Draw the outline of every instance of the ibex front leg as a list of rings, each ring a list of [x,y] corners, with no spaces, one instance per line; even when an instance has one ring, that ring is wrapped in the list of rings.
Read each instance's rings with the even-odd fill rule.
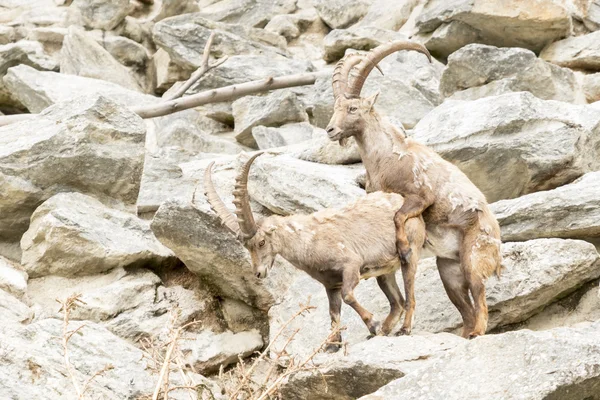
[[[342,298],[341,289],[325,289],[328,297],[329,303],[329,309],[331,321],[331,329],[334,330],[340,326],[340,318],[341,312]],[[325,349],[326,352],[335,352],[339,350],[341,346],[342,336],[340,331],[331,339],[331,343],[328,344]]]
[[[369,330],[372,335],[376,335],[378,324],[373,321],[373,315],[367,310],[359,304],[354,295],[353,291],[360,281],[360,276],[359,265],[355,266],[347,265],[343,273],[342,295],[343,301],[354,309],[359,315]]]
[[[396,230],[396,242],[398,253],[403,264],[404,263],[409,263],[411,251],[410,244],[406,233],[405,224],[408,219],[411,218],[420,216],[433,202],[430,195],[424,193],[421,195],[409,195],[405,196],[403,205],[396,213],[394,219]]]

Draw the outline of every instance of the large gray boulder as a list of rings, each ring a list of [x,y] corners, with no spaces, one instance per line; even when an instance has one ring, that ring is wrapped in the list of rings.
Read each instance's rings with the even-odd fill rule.
[[[396,40],[401,40],[405,39],[405,35],[395,31],[381,28],[374,26],[367,26],[363,27],[353,27],[349,29],[333,29],[323,40],[323,44],[324,50],[323,59],[329,63],[336,61],[342,58],[348,48],[359,50],[370,50],[382,44]]]
[[[63,334],[63,321],[56,319],[45,319],[28,325],[4,324],[0,327],[0,338],[3,346],[12,350],[3,355],[4,362],[0,366],[0,391],[8,398],[41,398],[53,400],[77,398],[77,395],[65,363],[63,347],[60,339]],[[76,334],[72,335],[68,347],[72,374],[80,389],[97,371],[106,370],[89,382],[86,394],[93,398],[103,398],[136,399],[142,396],[151,396],[158,379],[158,374],[153,372],[144,358],[144,352],[95,323],[89,322]],[[220,389],[211,381],[198,374],[191,374],[194,381],[203,384],[206,392],[212,391],[213,397],[220,400]],[[185,390],[170,391],[170,396],[176,399],[189,399],[189,391]],[[178,374],[171,374],[171,386],[186,385]],[[70,323],[68,330],[77,328],[81,323]],[[19,351],[15,349],[27,349],[27,351]]]
[[[283,14],[292,14],[297,8],[295,0],[279,0],[275,1],[269,0],[220,0],[214,1],[210,0],[208,4],[201,8],[201,15],[210,20],[240,24],[252,27],[263,28],[273,17]]]
[[[395,337],[375,337],[369,340],[348,347],[345,352],[339,352],[332,355],[326,354],[320,355],[315,359],[314,364],[319,367],[319,371],[305,371],[292,375],[280,389],[283,398],[293,400],[309,399],[314,400],[351,400],[373,392],[386,384],[421,368],[442,355],[447,351],[465,342],[463,338],[447,333]]]
[[[574,73],[569,69],[556,66],[537,58],[533,51],[517,48],[499,48],[492,46],[477,44],[470,44],[451,54],[446,67],[440,80],[440,91],[443,96],[459,100],[475,100],[482,97],[497,95],[509,92],[527,91],[542,99],[585,104],[586,100]]]
[[[274,46],[285,47],[285,40],[280,36],[270,32],[241,25],[234,25],[212,21],[202,17],[200,13],[181,15],[165,19],[153,26],[153,38],[157,45],[168,53],[174,62],[188,69],[194,69],[200,66],[205,45],[211,33],[216,32],[210,53],[215,57],[220,58],[226,55],[228,56],[250,54],[263,54],[272,58],[284,54],[283,50]]]
[[[600,32],[597,31],[586,35],[568,38],[553,43],[546,47],[540,54],[541,58],[549,62],[565,67],[594,71],[600,71]]]
[[[5,84],[10,93],[32,113],[38,113],[53,104],[74,99],[79,96],[95,96],[100,95],[123,104],[148,105],[161,101],[158,98],[125,88],[117,84],[102,80],[47,71],[39,71],[26,65],[19,65],[9,69],[4,79]]]
[[[599,145],[600,141],[600,111],[589,106],[571,105],[563,102],[542,100],[525,91],[483,98],[475,101],[447,101],[423,118],[412,132],[412,138],[436,150],[444,158],[458,166],[485,195],[490,202],[512,198],[537,191],[551,189],[571,181],[587,172],[600,169]]]
[[[349,1],[339,0],[315,0],[313,3],[320,17],[330,28],[335,29],[346,28],[358,22],[362,17],[366,15],[373,0],[353,0]]]
[[[419,2],[419,0],[374,0],[370,6],[365,16],[355,25],[356,27],[369,26],[397,31],[404,25]]]
[[[504,269],[500,279],[490,278],[486,286],[487,301],[490,315],[488,330],[525,321],[544,307],[574,291],[584,284],[600,276],[599,256],[594,246],[584,241],[557,239],[538,239],[525,242],[505,243],[502,248]],[[298,303],[305,303],[310,296],[310,304],[318,307],[309,314],[293,322],[285,331],[284,336],[303,326],[311,326],[310,330],[301,329],[287,348],[289,353],[303,355],[320,344],[327,337],[330,327],[327,297],[324,288],[306,274],[302,274],[289,288],[280,301],[270,309],[271,339],[285,321],[298,311]],[[460,315],[449,299],[444,289],[433,257],[420,261],[416,281],[416,309],[413,333],[453,331],[463,324]],[[355,295],[360,304],[373,313],[378,320],[383,320],[389,311],[389,303],[373,279],[360,282],[355,291]],[[368,330],[356,312],[349,307],[342,306],[341,324],[347,328],[342,334],[345,340],[351,345],[365,340]],[[283,346],[284,340],[280,338],[272,345],[275,352]],[[402,282],[401,274],[397,272],[397,281]]]
[[[439,92],[439,80],[444,66],[435,60],[431,64],[423,54],[411,51],[404,51],[390,56],[379,63],[384,75],[374,70],[369,76],[362,91],[364,97],[380,91],[375,107],[384,115],[399,121],[407,128],[413,128],[419,120],[441,103],[442,99]],[[328,124],[332,114],[334,101],[331,83],[331,76],[318,78],[314,86],[312,97],[305,100],[312,113],[311,123],[324,129]]]
[[[55,59],[46,53],[42,45],[38,42],[26,40],[22,40],[16,43],[11,43],[0,46],[0,106],[6,106],[19,108],[23,108],[23,106],[16,96],[12,94],[10,89],[1,80],[7,73],[8,69],[16,65],[26,65],[39,70],[44,70],[53,71],[58,70],[58,64]]]
[[[342,166],[318,164],[297,159],[284,154],[280,156],[273,157],[263,156],[256,160],[250,173],[251,185],[249,189],[251,197],[273,213],[287,215],[299,213],[311,213],[326,208],[334,207],[339,208],[364,196],[365,192],[357,183],[357,178],[363,171],[362,166]]]
[[[482,337],[459,346],[429,364],[424,368],[388,384],[372,394],[362,397],[363,400],[424,399],[506,398],[523,399],[571,399],[596,398],[600,382],[600,371],[597,367],[600,362],[600,347],[597,340],[600,330],[600,322],[573,328],[558,328],[542,332],[534,332],[526,330]]]
[[[108,31],[113,29],[123,21],[130,11],[130,4],[129,0],[74,0],[72,6],[82,14],[85,25],[89,28],[96,29],[100,29]]]
[[[281,90],[262,96],[245,96],[233,102],[232,107],[232,111],[234,119],[234,131],[236,135],[236,140],[242,144],[254,148],[259,148],[252,134],[253,127],[262,126],[280,126],[288,123],[308,121],[308,116],[302,104],[294,93],[288,90]]]
[[[492,204],[492,209],[501,226],[503,241],[516,241],[547,237],[578,238],[594,238],[600,236],[600,172],[590,172],[570,184],[562,186],[552,190],[533,193],[510,200],[502,200]]]
[[[140,185],[144,154],[145,128],[142,119],[125,107],[99,95],[91,97],[87,96],[64,102],[49,108],[30,120],[0,128],[0,179],[5,194],[0,200],[0,238],[18,241],[29,225],[29,218],[37,206],[55,194],[62,192],[81,192],[109,202],[131,205],[135,204]]]
[[[306,122],[301,122],[297,123],[291,123],[283,125],[279,128],[263,126],[264,125],[257,126],[252,129],[252,135],[259,149],[266,149],[292,145],[312,139],[320,135],[314,133],[320,128],[316,128]]]
[[[132,90],[142,90],[127,68],[121,64],[106,50],[91,37],[89,36],[80,28],[72,26],[65,37],[63,43],[60,59],[60,73],[81,76],[109,81]]]
[[[22,263],[31,278],[50,275],[72,276],[101,273],[114,268],[135,265],[160,266],[172,256],[171,252],[156,239],[146,222],[129,213],[109,208],[93,198],[79,193],[61,193],[52,197],[37,208],[31,217],[31,223],[28,230],[21,239]]]
[[[484,0],[434,0],[427,2],[417,20],[417,25],[421,38],[430,51],[435,55],[444,58],[459,48],[470,43],[480,43],[503,47],[520,47],[532,50],[537,53],[547,44],[567,36],[571,28],[571,18],[566,9],[550,0],[543,0],[532,3],[511,2],[498,4]]]

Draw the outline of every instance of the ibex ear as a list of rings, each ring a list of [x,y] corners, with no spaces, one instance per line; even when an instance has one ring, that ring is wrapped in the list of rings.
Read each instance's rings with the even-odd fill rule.
[[[276,226],[274,225],[270,225],[265,227],[265,232],[266,234],[270,234],[276,230]]]
[[[368,105],[369,109],[369,111],[372,109],[380,93],[379,91],[377,92],[371,96],[365,99]]]

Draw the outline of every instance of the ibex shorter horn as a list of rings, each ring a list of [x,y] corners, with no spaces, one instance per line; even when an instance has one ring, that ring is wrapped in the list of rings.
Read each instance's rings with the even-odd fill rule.
[[[302,270],[324,285],[328,296],[332,327],[339,326],[342,300],[356,311],[372,334],[376,334],[378,325],[373,319],[373,315],[359,304],[352,292],[361,279],[376,277],[379,285],[389,301],[391,309],[381,328],[381,333],[389,334],[400,319],[405,303],[395,279],[395,272],[402,267],[403,275],[414,274],[425,237],[424,221],[418,217],[408,222],[406,227],[413,249],[410,264],[401,264],[396,248],[394,215],[401,207],[404,201],[401,195],[378,192],[370,194],[352,204],[340,209],[326,209],[308,215],[270,216],[255,222],[251,215],[247,185],[250,166],[258,155],[254,155],[244,166],[236,181],[236,188],[234,192],[237,218],[226,208],[216,192],[211,177],[212,162],[205,172],[205,188],[208,201],[225,225],[242,239],[244,245],[250,253],[254,272],[258,278],[265,278],[277,255],[281,256],[297,268]],[[402,333],[410,329],[415,300],[411,298],[413,307],[406,312]],[[339,349],[338,343],[328,346],[329,351]],[[334,341],[341,341],[340,335]]]

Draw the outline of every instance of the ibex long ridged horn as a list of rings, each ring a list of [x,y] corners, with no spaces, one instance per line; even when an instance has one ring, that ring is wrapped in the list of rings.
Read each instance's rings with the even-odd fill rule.
[[[255,235],[257,229],[250,205],[248,190],[247,188],[249,171],[252,164],[257,157],[264,153],[257,153],[246,162],[236,180],[234,191],[233,190],[234,200],[233,202],[237,208],[235,212],[243,239],[249,239]]]
[[[431,63],[431,56],[427,49],[422,45],[414,42],[406,41],[397,41],[381,45],[370,51],[367,55],[363,57],[357,68],[357,75],[352,83],[349,87],[347,93],[349,97],[359,97],[363,86],[369,74],[383,58],[397,51],[404,50],[412,50],[420,52],[426,55]]]
[[[219,217],[223,225],[233,232],[238,237],[240,237],[241,231],[235,215],[228,210],[226,206],[217,193],[212,180],[212,168],[215,162],[213,160],[205,171],[204,178],[205,195],[211,207]]]
[[[349,73],[354,67],[362,61],[363,56],[356,54],[350,54],[345,56],[337,62],[334,70],[332,83],[333,89],[334,99],[337,99],[340,95],[344,95],[348,88]]]

